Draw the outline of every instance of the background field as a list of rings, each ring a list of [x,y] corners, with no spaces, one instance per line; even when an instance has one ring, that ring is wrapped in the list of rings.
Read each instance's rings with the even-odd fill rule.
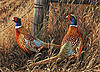
[[[68,20],[65,20],[65,16],[63,11],[65,8],[67,12],[68,10],[68,13],[72,13],[77,17],[78,25],[80,30],[83,34],[83,41],[84,43],[81,56],[80,55],[79,61],[74,60],[66,62],[66,61],[57,62],[57,61],[53,63],[49,63],[45,65],[41,65],[38,67],[31,67],[30,69],[24,70],[19,70],[17,69],[29,63],[28,61],[31,60],[35,61],[39,61],[46,58],[56,55],[59,51],[59,48],[55,48],[51,46],[46,49],[42,50],[38,53],[31,56],[31,58],[28,58],[24,52],[19,48],[16,42],[14,32],[14,23],[12,22],[12,18],[16,16],[19,17],[23,17],[21,16],[26,15],[22,18],[22,22],[23,26],[25,26],[27,30],[32,31],[33,15],[33,10],[35,10],[31,7],[34,5],[34,0],[0,0],[0,70],[6,71],[8,70],[9,72],[14,71],[30,72],[31,71],[44,72],[44,71],[48,72],[52,71],[53,72],[65,72],[69,71],[76,72],[81,72],[83,71],[88,72],[92,71],[93,72],[99,72],[100,70],[100,8],[99,1],[93,1],[96,3],[92,4],[74,4],[56,3],[50,3],[49,10],[49,11],[46,15],[43,22],[44,25],[42,29],[38,35],[37,36],[42,40],[46,42],[52,42],[57,44],[61,44],[62,39],[66,33],[68,29],[69,24]],[[12,25],[12,26],[3,31],[1,31],[10,25]],[[43,69],[40,71],[38,70]],[[31,11],[28,10],[32,9],[31,10]],[[26,12],[30,11],[29,12],[29,13]],[[27,15],[24,14],[28,13],[27,14]]]

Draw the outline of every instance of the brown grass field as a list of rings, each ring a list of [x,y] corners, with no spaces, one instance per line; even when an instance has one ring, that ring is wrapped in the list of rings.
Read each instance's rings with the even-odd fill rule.
[[[37,53],[31,56],[31,58],[28,58],[27,56],[18,46],[15,39],[14,28],[14,22],[12,22],[12,18],[16,16],[22,18],[20,17],[24,16],[22,19],[22,25],[25,26],[26,29],[32,32],[33,16],[34,9],[32,7],[34,4],[34,0],[0,0],[0,72],[100,72],[100,3],[99,3],[95,1],[94,0],[95,4],[69,4],[61,3],[63,4],[57,3],[50,3],[49,10],[49,14],[45,15],[43,23],[44,25],[42,29],[37,36],[42,40],[46,42],[59,44],[60,45],[63,38],[67,31],[69,26],[69,23],[66,19],[65,21],[65,16],[63,12],[64,9],[67,9],[65,10],[69,12],[67,13],[72,13],[76,16],[79,29],[82,32],[83,36],[83,46],[82,53],[78,61],[74,59],[66,62],[65,60],[58,62],[60,61],[55,61],[55,62],[37,66],[31,67],[27,69],[18,69],[26,65],[28,66],[30,63],[30,61],[36,62],[50,57],[53,56],[57,55],[59,51],[59,48],[55,48],[52,46],[47,47],[49,48],[44,49]],[[49,16],[49,18],[47,22],[47,20],[47,16]],[[9,25],[13,25],[9,27],[8,27]],[[5,30],[3,29],[8,28]],[[32,9],[31,10],[31,11],[28,10]],[[48,26],[47,24],[48,23]]]

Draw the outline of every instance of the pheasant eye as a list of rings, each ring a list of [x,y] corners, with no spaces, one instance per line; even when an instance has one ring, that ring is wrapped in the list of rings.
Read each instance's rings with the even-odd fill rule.
[[[17,21],[17,18],[15,17],[14,16],[14,20]]]

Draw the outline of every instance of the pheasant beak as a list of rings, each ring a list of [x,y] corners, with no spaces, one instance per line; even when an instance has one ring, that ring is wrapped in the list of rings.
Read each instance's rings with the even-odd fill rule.
[[[12,19],[12,21],[16,21],[14,20]]]
[[[14,18],[13,17],[12,21],[15,22]]]
[[[14,21],[15,23],[15,20],[11,20]]]
[[[68,18],[68,16],[65,17]]]

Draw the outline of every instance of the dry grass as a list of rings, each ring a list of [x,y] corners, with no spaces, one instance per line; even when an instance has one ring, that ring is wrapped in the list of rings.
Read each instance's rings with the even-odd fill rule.
[[[67,9],[68,13],[74,12],[73,13],[77,18],[79,29],[83,34],[83,41],[84,43],[81,56],[80,56],[79,60],[74,60],[68,61],[64,60],[59,62],[60,61],[54,61],[56,62],[45,64],[47,65],[42,65],[29,68],[30,69],[19,70],[18,72],[39,72],[83,72],[99,72],[100,70],[100,48],[100,23],[99,25],[100,19],[100,6],[98,5],[91,5],[75,4],[69,5],[71,4],[63,4],[54,3],[50,4],[49,14],[49,17],[48,28],[46,23],[47,21],[48,20],[44,19],[44,26],[38,36],[41,39],[47,42],[52,42],[58,44],[60,44],[64,36],[68,29],[69,24],[67,20],[65,20],[65,16],[63,12],[62,14],[63,9]],[[41,50],[39,53],[37,53],[29,58],[25,55],[25,53],[21,51],[21,50],[17,45],[15,40],[14,31],[14,26],[11,26],[9,30],[3,31],[5,32],[0,33],[0,52],[0,69],[4,71],[7,71],[8,69],[8,72],[14,71],[23,66],[30,63],[29,61],[30,59],[34,61],[32,62],[36,62],[47,58],[56,55],[59,51],[59,47],[58,49],[51,46],[46,49]],[[0,18],[1,22],[0,20],[1,25],[0,26],[4,26],[4,27],[11,23],[11,18],[15,16],[21,17],[22,16],[26,13],[28,8],[32,3],[34,1],[31,1],[23,0],[21,4],[17,9],[13,9],[12,14],[10,13],[9,12],[10,16],[5,14]],[[22,19],[22,22],[25,27],[29,30],[31,30],[31,25],[33,22],[33,9],[29,14]],[[5,3],[3,4],[6,5],[8,4],[3,2],[7,0],[5,0],[1,3]],[[2,18],[4,17],[6,20],[6,21]],[[52,7],[53,5],[54,9]],[[9,53],[7,52],[8,50],[9,52]],[[9,1],[8,3],[10,3]],[[2,13],[4,13],[3,11]],[[9,7],[9,4],[8,5]]]
[[[1,48],[6,50],[9,51],[9,49],[17,45],[16,42],[14,32],[15,34],[14,28],[15,24],[14,26],[14,22],[12,22],[13,17],[16,17],[14,16],[19,17],[21,18],[24,14],[28,12],[29,8],[33,2],[34,1],[20,0],[22,1],[18,0],[14,1],[16,0],[12,0],[10,1],[4,1],[6,2],[2,8],[1,6],[1,10],[0,11],[1,11],[0,22],[0,31],[10,25],[13,24],[13,26],[9,27],[9,28],[2,32],[0,32],[0,50]],[[22,20],[23,27],[24,26],[27,28],[25,29],[31,30],[31,28],[33,17],[33,8],[30,13],[25,16]],[[1,5],[3,5],[2,3]]]

